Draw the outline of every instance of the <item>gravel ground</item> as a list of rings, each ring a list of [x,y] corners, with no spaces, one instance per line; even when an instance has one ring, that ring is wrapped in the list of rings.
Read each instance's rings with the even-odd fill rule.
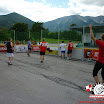
[[[0,53],[0,104],[79,104],[79,101],[96,101],[93,99],[89,99],[89,93],[86,92],[85,87],[86,86],[90,84],[95,84],[95,82],[92,76],[92,72],[95,62],[89,62],[85,61],[83,62],[79,60],[71,59],[73,60],[68,60],[62,59],[59,57],[47,55],[46,54],[44,63],[40,63],[40,58],[39,53],[32,53],[30,57],[28,57],[26,53],[17,53],[16,52],[15,57],[13,60],[13,65],[8,67],[7,63],[8,59],[7,58],[6,53]],[[100,71],[99,74],[100,80],[101,80]]]

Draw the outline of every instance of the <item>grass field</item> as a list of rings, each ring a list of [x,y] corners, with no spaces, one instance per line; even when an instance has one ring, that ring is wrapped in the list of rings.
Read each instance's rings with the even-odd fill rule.
[[[54,44],[58,44],[58,39],[54,39],[46,38],[44,39],[49,43]],[[64,40],[60,39],[59,42],[60,43],[62,43],[63,40],[65,43],[69,43],[69,40]],[[78,41],[71,41],[74,43],[78,43]]]
[[[55,39],[45,38],[45,42],[46,41],[50,44],[58,44],[58,39]],[[61,39],[60,38],[59,43],[62,43],[63,40],[65,43],[69,43],[69,40],[65,40]],[[77,41],[71,41],[75,44],[79,42]],[[0,41],[0,44],[3,44],[4,42],[5,41]],[[23,42],[24,41],[20,41],[21,45]],[[27,43],[29,42],[25,41],[27,45]],[[37,39],[36,43],[38,41]],[[31,40],[31,42],[32,42],[32,41]],[[81,42],[81,41],[80,40],[80,42]]]

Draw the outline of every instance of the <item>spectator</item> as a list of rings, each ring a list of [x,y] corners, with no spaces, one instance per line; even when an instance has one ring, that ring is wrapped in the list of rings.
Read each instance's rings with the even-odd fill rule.
[[[37,45],[40,45],[38,40]]]
[[[47,46],[48,46],[48,42],[46,41]]]
[[[76,47],[81,48],[82,46],[82,45],[78,40],[78,45],[77,43]]]
[[[61,60],[62,58],[63,53],[64,55],[64,59],[65,57],[65,49],[66,43],[65,45],[63,40],[61,46],[60,44],[61,52]]]
[[[20,43],[17,39],[16,45],[20,45]]]
[[[33,40],[32,44],[33,42],[33,45],[35,45],[35,41]]]
[[[23,45],[25,45],[26,44],[24,39],[23,41]]]
[[[3,44],[7,44],[7,40],[3,42],[5,43]]]
[[[68,55],[67,59],[71,59],[72,55],[72,50],[74,46],[71,40],[70,40],[68,44]],[[69,56],[70,53],[70,58]]]

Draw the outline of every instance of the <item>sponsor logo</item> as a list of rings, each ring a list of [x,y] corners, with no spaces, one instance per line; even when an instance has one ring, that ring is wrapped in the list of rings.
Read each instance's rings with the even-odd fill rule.
[[[104,84],[103,84],[99,82],[99,83],[96,84],[92,86],[93,85],[90,85],[86,86],[86,90],[87,92],[91,92],[93,93],[89,95],[89,98],[92,99],[96,99],[103,100],[104,98]]]

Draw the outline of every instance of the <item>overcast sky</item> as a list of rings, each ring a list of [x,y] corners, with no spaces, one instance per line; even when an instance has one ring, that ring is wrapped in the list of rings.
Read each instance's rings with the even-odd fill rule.
[[[103,15],[104,17],[104,0],[0,0],[0,15],[3,15],[14,12],[18,13],[34,21],[44,22],[53,20],[61,17],[73,15],[78,15],[76,14],[83,16],[96,16]]]

